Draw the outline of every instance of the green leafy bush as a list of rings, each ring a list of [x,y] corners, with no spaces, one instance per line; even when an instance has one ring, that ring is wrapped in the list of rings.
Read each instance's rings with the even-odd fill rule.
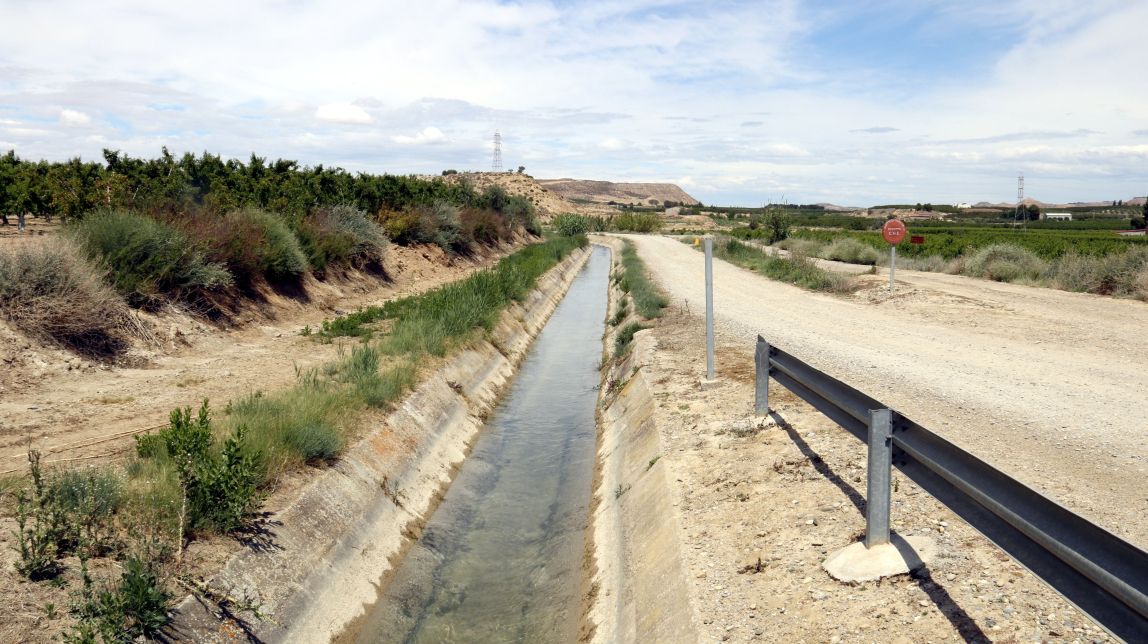
[[[590,228],[588,218],[575,214],[563,213],[554,218],[553,223],[558,234],[568,236],[585,234]]]
[[[186,505],[186,526],[189,530],[225,533],[245,526],[262,499],[259,490],[263,469],[260,452],[244,448],[244,440],[248,430],[241,424],[225,442],[219,454],[213,448],[213,437],[208,403],[205,399],[199,410],[197,417],[193,420],[190,408],[176,409],[171,413],[169,425],[157,434],[137,437],[137,453],[141,458],[165,459],[175,464]]]
[[[76,611],[80,620],[66,640],[73,642],[129,643],[143,637],[147,642],[157,638],[170,620],[168,606],[173,596],[166,588],[153,562],[130,556],[123,564],[123,571],[117,584],[97,591],[92,590],[93,585],[85,570],[84,575],[83,602],[77,606]]]
[[[632,212],[624,212],[613,216],[611,220],[611,225],[615,230],[642,233],[654,232],[660,229],[662,224],[658,215],[652,213]]]
[[[71,228],[72,236],[90,256],[109,271],[112,284],[134,306],[154,306],[167,297],[182,297],[204,289],[216,289],[233,284],[232,275],[221,265],[208,261],[203,250],[184,233],[163,222],[134,213],[119,211],[104,211],[87,216]]]

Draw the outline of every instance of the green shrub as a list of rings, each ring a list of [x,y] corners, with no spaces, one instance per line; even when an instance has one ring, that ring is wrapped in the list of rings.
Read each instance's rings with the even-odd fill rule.
[[[54,239],[39,243],[22,244],[17,248],[0,250],[0,315],[28,335],[57,342],[74,351],[94,357],[109,357],[121,353],[127,346],[125,327],[128,321],[128,311],[122,298],[104,282],[100,271],[70,239]]]
[[[881,257],[878,251],[872,247],[854,239],[844,237],[835,240],[821,252],[819,256],[831,260],[857,264],[876,265]]]
[[[179,225],[207,248],[207,258],[226,267],[239,284],[248,286],[258,277],[272,282],[295,281],[307,270],[308,262],[296,235],[281,217],[261,210],[249,208],[231,211],[221,216],[205,213],[178,219]]]
[[[188,527],[193,530],[206,530],[225,534],[248,525],[263,497],[259,490],[262,468],[258,454],[244,448],[246,428],[240,425],[231,437],[225,439],[220,455],[209,455],[185,470],[182,475],[186,493]]]
[[[995,244],[978,251],[965,262],[964,274],[999,281],[1012,281],[1023,278],[1030,279],[1038,279],[1048,270],[1047,264],[1031,251],[1012,244]]]
[[[214,289],[229,286],[233,283],[232,277],[223,266],[207,261],[205,254],[186,234],[163,222],[130,212],[104,211],[87,216],[70,228],[72,235],[92,258],[108,269],[113,286],[134,306],[155,306],[165,297],[181,297],[206,289]]]
[[[215,451],[208,403],[205,399],[199,410],[197,417],[193,420],[190,408],[176,409],[171,413],[169,425],[157,434],[137,437],[137,454],[142,458],[169,460],[176,468],[186,505],[185,525],[189,530],[225,533],[233,531],[246,525],[261,501],[259,487],[264,469],[260,451],[247,448],[243,443],[248,430],[241,424],[225,442],[219,454]]]
[[[295,230],[302,250],[310,267],[320,275],[331,265],[359,267],[381,266],[388,240],[384,228],[369,218],[365,212],[349,205],[339,205],[316,210],[295,224]]]
[[[589,230],[590,226],[588,218],[575,214],[563,213],[554,218],[553,223],[558,234],[568,236],[585,234]]]
[[[446,251],[456,253],[466,252],[469,245],[468,240],[463,236],[458,208],[447,201],[439,200],[432,205],[431,210],[435,224],[434,243]]]
[[[615,230],[643,233],[655,232],[661,228],[662,223],[660,218],[655,213],[628,212],[624,212],[613,216],[610,223]]]
[[[90,579],[84,571],[84,600],[75,610],[81,620],[64,640],[76,642],[130,643],[142,638],[147,642],[157,638],[170,620],[167,607],[173,596],[165,587],[153,562],[130,556],[124,563],[121,578],[115,586],[93,592]]]
[[[397,244],[405,246],[421,243],[433,243],[437,231],[434,220],[430,212],[424,207],[409,206],[401,210],[393,210],[385,209],[379,212],[377,219],[379,224],[389,239]]]
[[[465,237],[476,243],[486,245],[492,245],[501,241],[511,239],[511,230],[506,220],[499,212],[488,209],[481,209],[469,208],[461,211],[460,218],[460,227]]]

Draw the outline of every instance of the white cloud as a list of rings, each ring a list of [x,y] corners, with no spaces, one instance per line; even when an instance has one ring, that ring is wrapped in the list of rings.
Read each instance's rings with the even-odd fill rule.
[[[414,136],[398,135],[392,137],[392,140],[396,143],[407,145],[438,144],[447,142],[446,135],[437,127],[430,126],[425,128]]]
[[[92,118],[87,114],[80,111],[69,109],[63,109],[60,113],[60,122],[65,125],[75,127],[90,125]]]
[[[1127,197],[1142,190],[1143,154],[1135,144],[1148,134],[1148,85],[1138,82],[1148,50],[1137,25],[1148,24],[1148,3],[1123,0],[972,0],[959,6],[898,0],[867,4],[802,0],[648,0],[557,3],[547,0],[432,0],[348,0],[338,14],[318,0],[202,1],[194,5],[123,0],[110,4],[70,0],[42,3],[1,1],[6,24],[17,25],[0,41],[0,132],[23,157],[99,159],[100,146],[153,157],[165,144],[170,150],[290,158],[366,171],[417,172],[489,167],[493,130],[506,134],[504,166],[527,163],[534,175],[630,180],[687,177],[705,203],[759,203],[784,194],[792,200],[848,202],[1004,200],[1014,193],[1016,172],[1024,171],[1043,200]],[[840,48],[824,31],[828,23],[883,16],[912,33],[915,16],[930,15],[944,48],[924,49],[905,63],[917,71],[943,67],[906,95],[890,80],[898,72],[881,67],[881,39]],[[960,44],[999,31],[1009,38],[962,58]],[[1077,180],[1070,173],[1088,167],[1106,179]],[[240,26],[261,22],[274,27],[253,32]],[[84,137],[75,137],[68,126],[85,126]],[[179,110],[149,109],[155,105],[179,105]],[[1061,172],[1038,179],[1036,171]]]
[[[364,109],[356,105],[345,103],[333,103],[318,106],[314,115],[318,120],[335,123],[348,124],[370,124],[373,120],[372,116]],[[286,107],[290,110],[290,104]]]

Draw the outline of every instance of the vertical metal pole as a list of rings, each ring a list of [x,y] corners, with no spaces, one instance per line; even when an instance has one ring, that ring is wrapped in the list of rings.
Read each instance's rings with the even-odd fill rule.
[[[706,309],[706,355],[707,379],[713,380],[715,376],[714,353],[713,308],[713,283],[712,266],[713,240],[709,236],[704,239],[705,263]]]
[[[770,372],[770,345],[759,335],[757,339],[755,354],[755,414],[760,415],[767,415],[769,411],[768,393]]]
[[[891,293],[894,289],[895,273],[896,256],[897,256],[896,250],[897,246],[893,245],[891,247],[891,259],[889,281],[889,289]]]
[[[891,498],[892,410],[888,409],[870,410],[870,420],[868,432],[868,475],[866,505],[866,517],[867,523],[864,546],[868,548],[889,542],[889,533]]]

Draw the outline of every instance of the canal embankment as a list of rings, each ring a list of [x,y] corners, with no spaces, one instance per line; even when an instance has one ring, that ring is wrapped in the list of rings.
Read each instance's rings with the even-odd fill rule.
[[[189,596],[179,605],[174,627],[178,637],[196,641],[231,641],[237,628],[262,641],[328,641],[362,616],[406,550],[418,537],[516,372],[531,345],[590,256],[590,248],[574,252],[539,279],[533,292],[504,311],[489,337],[452,356],[420,384],[384,422],[347,451],[333,467],[305,488],[297,498],[268,522],[266,533],[231,558],[210,584],[215,594],[228,598],[221,607]],[[262,619],[240,622],[226,611],[238,599],[251,598]]]

